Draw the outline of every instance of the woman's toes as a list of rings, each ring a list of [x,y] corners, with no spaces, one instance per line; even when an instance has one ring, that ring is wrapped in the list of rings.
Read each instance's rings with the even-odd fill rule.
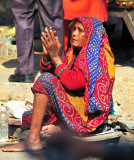
[[[43,136],[50,135],[56,133],[61,132],[61,128],[58,126],[53,125],[51,124],[52,125],[43,126],[41,132]]]

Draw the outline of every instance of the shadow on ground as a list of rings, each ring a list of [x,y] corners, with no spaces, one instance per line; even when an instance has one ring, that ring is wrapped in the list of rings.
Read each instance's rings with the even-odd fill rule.
[[[36,55],[34,55],[34,77],[36,77],[36,76],[40,71],[41,73],[40,60],[42,56],[43,55],[38,54]],[[6,68],[16,68],[15,71],[17,69],[18,65],[18,63],[17,59],[12,59],[5,61],[1,64]]]
[[[115,57],[115,64],[118,64],[124,66],[129,66],[134,68],[134,62],[132,60],[132,56],[134,55],[131,55],[131,49],[128,44],[124,44],[122,37],[122,31],[120,30],[116,30],[118,31],[113,32],[111,36],[109,38],[110,45],[113,53]]]

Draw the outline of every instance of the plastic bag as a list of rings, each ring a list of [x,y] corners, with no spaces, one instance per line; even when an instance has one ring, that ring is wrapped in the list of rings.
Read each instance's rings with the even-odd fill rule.
[[[25,104],[25,102],[23,101],[8,101],[6,104],[7,109],[9,114],[11,114],[13,117],[21,119],[22,118],[22,114],[26,111]]]

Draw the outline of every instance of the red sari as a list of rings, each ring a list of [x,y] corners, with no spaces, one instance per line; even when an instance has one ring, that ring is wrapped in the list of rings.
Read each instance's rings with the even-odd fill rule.
[[[74,49],[70,48],[67,54],[63,59],[63,64],[61,64],[55,68],[54,67],[54,72],[50,69],[54,66],[51,65],[46,67],[41,65],[46,71],[39,77],[32,88],[33,92],[39,92],[47,95],[49,99],[51,106],[46,113],[44,118],[45,122],[45,125],[51,124],[57,121],[74,132],[79,133],[89,133],[93,131],[100,125],[105,121],[108,116],[112,111],[113,107],[112,95],[112,91],[114,80],[114,58],[110,48],[106,33],[104,28],[102,24],[98,19],[90,17],[78,17],[79,21],[82,23],[87,36],[87,40],[77,57],[73,54],[73,50]],[[24,113],[22,121],[23,123],[26,116]],[[58,75],[59,71],[64,68],[59,76]]]

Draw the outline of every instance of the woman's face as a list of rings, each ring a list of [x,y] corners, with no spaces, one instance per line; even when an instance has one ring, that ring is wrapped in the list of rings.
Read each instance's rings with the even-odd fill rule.
[[[72,43],[73,47],[83,47],[83,46],[85,43],[87,39],[86,36],[85,31],[83,26],[80,22],[76,22],[74,25],[73,27],[72,25],[71,31]]]

